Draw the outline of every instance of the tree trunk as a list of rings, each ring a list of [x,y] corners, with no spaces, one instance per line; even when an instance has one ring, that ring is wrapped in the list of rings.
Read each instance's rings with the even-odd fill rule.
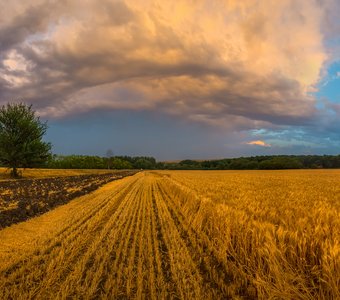
[[[11,173],[12,177],[17,178],[19,177],[18,171],[16,167],[13,167],[12,172]]]

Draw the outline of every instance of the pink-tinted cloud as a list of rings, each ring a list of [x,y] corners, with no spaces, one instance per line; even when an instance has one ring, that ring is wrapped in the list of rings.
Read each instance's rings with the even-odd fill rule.
[[[252,141],[245,143],[249,145],[254,145],[264,147],[271,147],[271,144],[269,144],[261,140],[256,140]]]

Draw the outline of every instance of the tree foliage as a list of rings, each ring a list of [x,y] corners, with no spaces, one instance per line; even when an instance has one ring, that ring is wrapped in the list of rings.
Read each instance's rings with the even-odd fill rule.
[[[40,121],[40,118],[35,116],[35,112],[31,106],[21,103],[17,104],[8,104],[0,107],[0,161],[2,165],[12,168],[12,174],[14,177],[18,177],[18,168],[36,167],[42,165],[50,157],[51,144],[42,141],[42,138],[46,132],[47,128],[47,124]]]
[[[64,156],[54,155],[48,163],[48,167],[52,168],[103,169],[109,167],[115,169],[157,169],[190,170],[258,170],[293,169],[340,168],[340,155],[336,156],[324,155],[325,156],[311,155],[305,155],[297,156],[291,155],[246,157],[199,161],[195,160],[183,160],[179,162],[158,162],[152,157],[141,157],[119,156],[106,157],[92,156],[74,155]]]
[[[123,156],[101,157],[97,156],[77,155],[71,155],[65,156],[57,155],[53,155],[49,161],[47,166],[50,168],[73,169],[101,169],[108,168],[108,166],[113,169],[156,169],[156,160],[152,157],[137,157]]]
[[[248,157],[232,158],[216,160],[195,161],[191,160],[184,160],[177,163],[176,162],[166,163],[158,163],[157,166],[162,169],[176,169],[191,170],[195,169],[212,170],[258,170],[293,169],[299,169],[304,168],[304,169],[327,168],[340,168],[340,155],[331,156],[331,155],[281,155],[277,156],[264,156]]]

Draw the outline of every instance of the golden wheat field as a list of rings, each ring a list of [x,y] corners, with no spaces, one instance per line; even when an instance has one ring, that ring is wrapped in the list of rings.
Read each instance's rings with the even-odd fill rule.
[[[43,215],[4,229],[0,231],[0,299],[340,299],[340,170],[311,170],[302,171],[146,171],[112,182],[89,194],[78,198]]]

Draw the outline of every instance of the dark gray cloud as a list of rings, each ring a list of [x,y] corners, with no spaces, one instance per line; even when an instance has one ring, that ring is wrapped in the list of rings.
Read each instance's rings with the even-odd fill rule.
[[[41,33],[44,33],[49,25],[58,17],[58,12],[62,4],[55,2],[46,2],[34,4],[34,2],[30,5],[25,5],[24,9],[19,9],[15,12],[13,12],[13,16],[9,16],[7,21],[1,22],[0,31],[0,52],[3,53],[16,47],[21,43],[25,42],[28,37]],[[11,3],[7,3],[2,13],[2,21],[4,16],[8,10],[8,6],[11,6]]]

